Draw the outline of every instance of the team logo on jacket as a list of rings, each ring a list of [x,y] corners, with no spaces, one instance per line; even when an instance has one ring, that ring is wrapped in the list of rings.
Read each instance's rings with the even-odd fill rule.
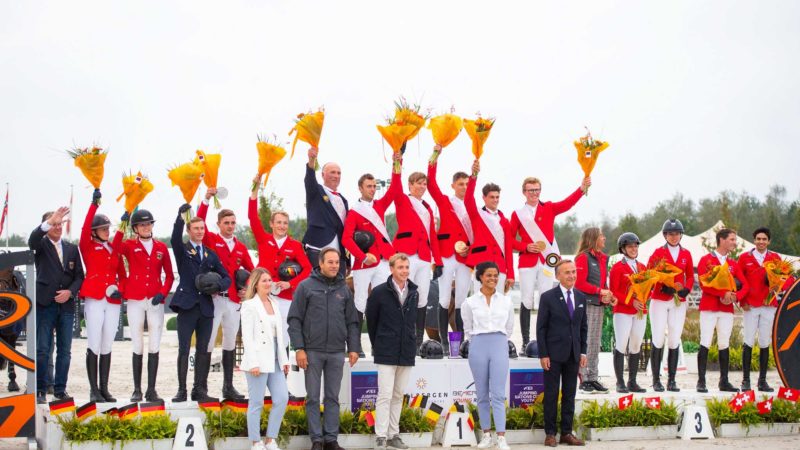
[[[163,253],[159,251],[160,252],[156,252],[156,257],[158,260],[162,260],[163,257]]]
[[[70,261],[68,265],[69,269],[72,270],[75,268],[75,263],[74,261]]]
[[[323,198],[323,201],[328,202],[329,202],[329,197],[326,195],[325,195],[321,198]]]

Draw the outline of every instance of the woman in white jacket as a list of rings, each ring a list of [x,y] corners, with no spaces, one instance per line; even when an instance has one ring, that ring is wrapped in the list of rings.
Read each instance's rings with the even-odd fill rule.
[[[270,293],[272,286],[272,280],[269,272],[262,268],[255,268],[249,278],[245,299],[241,306],[241,335],[244,349],[240,367],[245,372],[249,391],[249,400],[247,416],[248,437],[253,443],[252,450],[279,450],[276,441],[288,400],[288,390],[285,377],[289,369],[289,362],[285,350],[282,328],[283,323],[277,301]],[[268,386],[272,401],[266,433],[266,443],[262,442],[260,436],[260,423],[264,395]]]

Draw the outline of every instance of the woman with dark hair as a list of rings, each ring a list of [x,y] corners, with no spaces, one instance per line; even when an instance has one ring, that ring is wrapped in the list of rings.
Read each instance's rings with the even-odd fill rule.
[[[604,311],[607,306],[612,305],[613,297],[607,286],[608,257],[603,251],[606,239],[600,228],[592,227],[583,231],[578,244],[575,261],[577,272],[575,287],[586,296],[587,304],[588,336],[588,364],[580,370],[582,383],[579,388],[585,392],[607,393],[608,389],[598,381],[598,359],[601,340]]]
[[[468,358],[477,393],[477,404],[483,436],[477,448],[488,448],[492,446],[491,427],[491,419],[493,415],[497,437],[496,447],[501,450],[510,449],[505,439],[505,401],[506,383],[509,367],[508,340],[512,333],[514,321],[514,308],[511,299],[496,289],[501,272],[495,262],[483,262],[476,265],[475,270],[476,278],[481,284],[480,291],[467,298],[462,306],[462,313],[465,337],[470,340]]]

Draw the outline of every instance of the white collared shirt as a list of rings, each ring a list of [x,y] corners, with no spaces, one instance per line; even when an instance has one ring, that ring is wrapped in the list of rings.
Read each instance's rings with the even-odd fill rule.
[[[152,252],[152,250],[154,245],[153,240],[152,238],[148,239],[141,239],[140,237],[139,241],[142,245],[149,256]]]
[[[570,293],[570,297],[572,301],[573,305],[573,311],[576,305],[575,298],[575,288],[573,285],[573,288],[569,289]],[[562,296],[564,300],[564,301],[566,305],[567,299],[567,291],[569,290],[562,285],[560,283],[559,286],[562,292]]]
[[[764,264],[765,257],[767,256],[768,250],[763,253],[760,253],[756,248],[752,253],[753,255],[760,265]]]
[[[714,254],[718,260],[720,265],[722,265],[726,263],[727,261],[727,256],[722,255],[715,250],[714,249]]]
[[[622,256],[624,260],[632,270],[634,273],[638,273],[638,268],[637,261],[634,259],[630,259],[626,256]]]
[[[227,238],[223,236],[220,234],[220,236],[222,239],[226,244],[230,252],[231,251],[232,252],[234,248],[235,244],[235,238],[232,236],[231,238]]]
[[[346,209],[341,195],[324,185],[323,186],[324,190],[325,190],[332,205],[340,219],[343,224],[346,218]]]
[[[526,202],[524,206],[525,207],[531,211],[532,217],[536,218],[535,217],[537,210],[538,204],[537,202],[537,205],[530,205],[530,204]]]
[[[392,284],[395,290],[398,294],[400,303],[402,305],[404,304],[408,294],[408,281],[405,282],[402,288],[397,284],[396,280],[392,276]]]
[[[678,259],[679,254],[680,250],[680,245],[676,246],[674,246],[667,244],[667,247],[671,257],[673,261],[677,261]]]
[[[467,340],[473,335],[499,332],[504,333],[507,337],[512,335],[514,324],[514,309],[513,304],[510,298],[496,291],[492,296],[489,304],[487,306],[486,297],[481,291],[467,298],[461,307],[461,311],[464,324],[464,330]]]
[[[56,248],[57,246],[57,252],[61,255],[63,255],[63,247],[62,242],[59,238],[59,241],[54,241],[48,237],[48,239]],[[40,229],[46,233],[53,227],[46,221],[40,225]]]
[[[284,244],[288,237],[288,235],[283,236],[282,238],[278,238],[273,235],[273,237],[279,249],[283,247]]]

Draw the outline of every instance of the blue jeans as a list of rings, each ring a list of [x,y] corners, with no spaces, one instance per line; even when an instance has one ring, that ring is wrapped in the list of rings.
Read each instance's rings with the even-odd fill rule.
[[[249,371],[245,372],[248,388],[248,404],[247,417],[248,439],[252,442],[260,441],[260,431],[261,413],[264,403],[265,388],[268,387],[271,396],[272,404],[269,414],[266,437],[273,439],[277,438],[288,401],[288,389],[285,376],[277,358],[278,346],[275,340],[275,367],[272,373],[261,373],[257,376],[250,374]]]
[[[66,303],[60,304],[54,302],[47,306],[37,305],[36,328],[37,346],[37,392],[42,393],[46,392],[47,386],[48,359],[52,353],[54,335],[55,331],[55,342],[56,356],[55,360],[54,389],[54,394],[62,394],[66,392],[66,388],[71,357],[72,330],[75,312],[73,300]]]
[[[470,341],[468,358],[470,368],[474,379],[477,397],[477,404],[481,428],[485,430],[491,429],[491,416],[494,416],[495,432],[505,432],[506,419],[505,412],[505,393],[506,383],[509,372],[509,361],[507,349],[507,336],[502,332],[473,335]]]

